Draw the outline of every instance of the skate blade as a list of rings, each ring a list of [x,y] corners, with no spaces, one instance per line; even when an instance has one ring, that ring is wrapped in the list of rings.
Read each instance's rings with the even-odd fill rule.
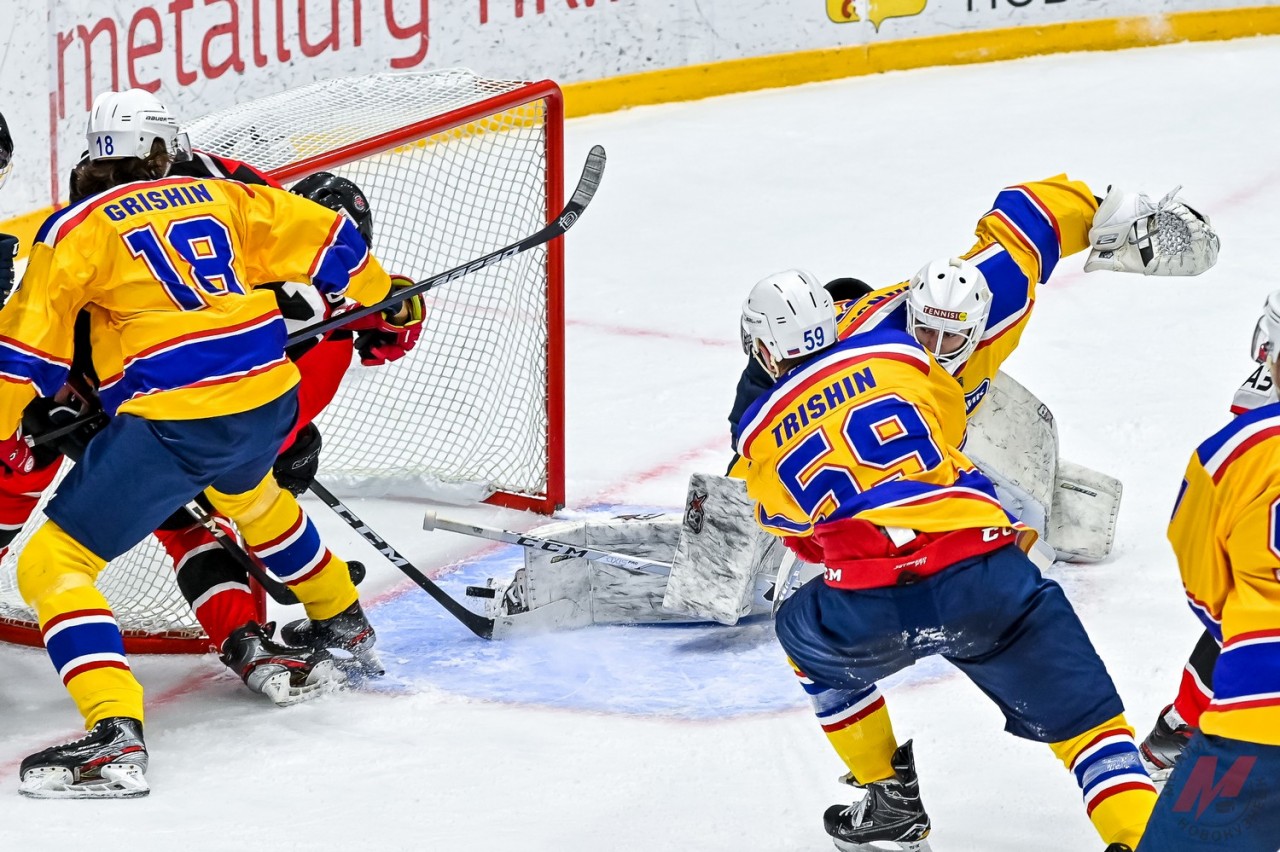
[[[107,764],[101,768],[101,778],[75,782],[73,773],[65,767],[43,767],[29,770],[24,774],[19,787],[19,793],[30,798],[51,799],[115,799],[138,798],[148,795],[150,790],[142,769],[134,764]]]
[[[289,706],[300,703],[328,694],[343,691],[347,685],[347,676],[343,671],[335,666],[333,660],[324,660],[314,665],[305,684],[293,685],[290,671],[280,671],[268,677],[260,686],[260,691],[277,706]]]
[[[349,681],[357,684],[367,679],[382,677],[385,673],[385,669],[377,653],[371,649],[357,653],[352,653],[351,657],[335,658],[333,662],[338,670],[345,674]]]
[[[931,847],[927,839],[907,842],[883,841],[875,841],[867,843],[852,843],[833,838],[834,845],[843,852],[931,852]]]

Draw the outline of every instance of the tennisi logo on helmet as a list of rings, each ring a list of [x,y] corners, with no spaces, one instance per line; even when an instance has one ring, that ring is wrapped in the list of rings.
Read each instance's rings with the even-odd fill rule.
[[[856,7],[861,6],[865,15],[865,19],[871,22],[875,29],[879,30],[884,20],[896,17],[911,17],[924,13],[928,0],[855,0],[826,0],[828,18],[835,23],[852,23],[864,20],[859,14]]]
[[[968,318],[967,313],[947,310],[927,305],[922,308],[922,312],[927,315],[937,317],[946,320],[961,322],[966,322]]]

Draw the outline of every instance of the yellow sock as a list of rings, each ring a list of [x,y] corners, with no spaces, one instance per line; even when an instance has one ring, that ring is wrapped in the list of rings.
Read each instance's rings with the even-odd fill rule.
[[[1122,714],[1073,738],[1049,745],[1055,754],[1075,776],[1082,790],[1087,813],[1105,844],[1122,843],[1136,849],[1155,804],[1157,793],[1140,760],[1132,728],[1128,726]]]
[[[891,764],[892,755],[898,747],[883,696],[874,685],[864,690],[842,690],[815,683],[791,663],[810,699],[823,729],[836,752],[849,770],[854,780],[863,785],[896,776]]]

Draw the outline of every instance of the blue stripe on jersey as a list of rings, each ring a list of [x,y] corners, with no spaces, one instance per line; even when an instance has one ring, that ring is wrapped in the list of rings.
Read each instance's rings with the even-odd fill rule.
[[[1222,627],[1220,623],[1214,620],[1212,616],[1193,601],[1189,599],[1188,604],[1197,618],[1220,645],[1223,643]]]
[[[72,215],[74,211],[97,198],[102,194],[98,193],[81,199],[50,214],[42,223],[36,234],[33,244],[44,242],[52,228],[66,218]]]
[[[322,259],[312,277],[312,284],[325,295],[342,295],[349,285],[351,277],[368,262],[369,249],[353,222],[344,215],[333,243],[325,251]]]
[[[1234,699],[1258,695],[1280,693],[1280,642],[1261,643],[1224,648],[1213,671],[1213,689],[1215,700]]]
[[[770,515],[764,510],[763,505],[757,504],[757,520],[762,526],[796,534],[803,534],[810,530],[812,525],[808,523],[798,523],[791,521],[782,515]]]
[[[1008,253],[1002,250],[978,264],[991,289],[993,297],[987,328],[994,328],[1010,317],[1022,311],[1028,303],[1030,296],[1030,283],[1026,275]]]
[[[118,379],[102,388],[100,396],[104,409],[114,415],[121,404],[138,395],[177,389],[235,375],[241,375],[267,366],[283,358],[283,348],[287,334],[283,320],[276,316],[236,333],[194,339],[165,349],[152,355],[132,360]]]
[[[69,370],[69,366],[40,358],[0,339],[0,374],[30,380],[41,396],[50,397],[65,385]]]
[[[1060,247],[1057,234],[1045,214],[1027,195],[1025,191],[1014,189],[1006,189],[999,193],[993,208],[1005,214],[1033,243],[1040,253],[1041,267],[1040,283],[1046,282],[1060,260]]]
[[[45,640],[47,652],[56,670],[60,672],[70,663],[83,656],[102,654],[118,654],[123,656],[125,652],[119,628],[114,622],[99,621],[66,627]]]
[[[782,376],[772,387],[758,397],[747,409],[739,421],[739,425],[750,423],[762,408],[770,404],[770,400],[775,396],[784,395],[792,390],[793,380],[801,370],[806,370],[816,365],[833,354],[847,350],[889,344],[905,345],[915,348],[923,354],[924,350],[915,338],[905,332],[905,306],[902,311],[903,319],[903,328],[879,326],[870,331],[856,333],[819,353]]]
[[[1223,446],[1244,429],[1262,420],[1280,416],[1280,402],[1265,405],[1238,415],[1221,430],[1202,443],[1195,452],[1200,463],[1203,467]]]
[[[960,472],[956,482],[950,485],[940,485],[902,479],[888,480],[860,493],[840,493],[836,495],[840,507],[827,520],[833,521],[850,518],[867,511],[902,502],[913,502],[926,499],[932,495],[959,488],[980,492],[994,503],[999,503],[994,487],[988,478],[976,470]]]

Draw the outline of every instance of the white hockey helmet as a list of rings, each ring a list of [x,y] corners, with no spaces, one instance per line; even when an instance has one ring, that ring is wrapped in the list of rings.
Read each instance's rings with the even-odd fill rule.
[[[158,139],[163,141],[175,163],[190,159],[190,146],[186,133],[180,133],[178,123],[165,106],[156,96],[142,89],[130,89],[122,92],[105,92],[96,97],[90,113],[86,134],[89,160],[106,160],[135,157],[146,158],[151,154],[154,142]]]
[[[1277,348],[1280,343],[1280,289],[1270,293],[1265,300],[1262,313],[1258,320],[1253,334],[1252,347],[1252,354],[1256,362],[1261,364],[1277,362]]]
[[[744,349],[755,358],[773,375],[778,375],[776,365],[782,361],[812,354],[836,342],[836,324],[834,304],[829,293],[812,273],[797,269],[771,274],[755,284],[742,307],[741,330]],[[759,352],[761,344],[775,364],[766,363]]]
[[[907,300],[908,330],[935,358],[949,373],[955,374],[976,349],[986,328],[993,294],[982,273],[975,264],[958,258],[945,258],[932,261],[916,273],[909,286]]]

